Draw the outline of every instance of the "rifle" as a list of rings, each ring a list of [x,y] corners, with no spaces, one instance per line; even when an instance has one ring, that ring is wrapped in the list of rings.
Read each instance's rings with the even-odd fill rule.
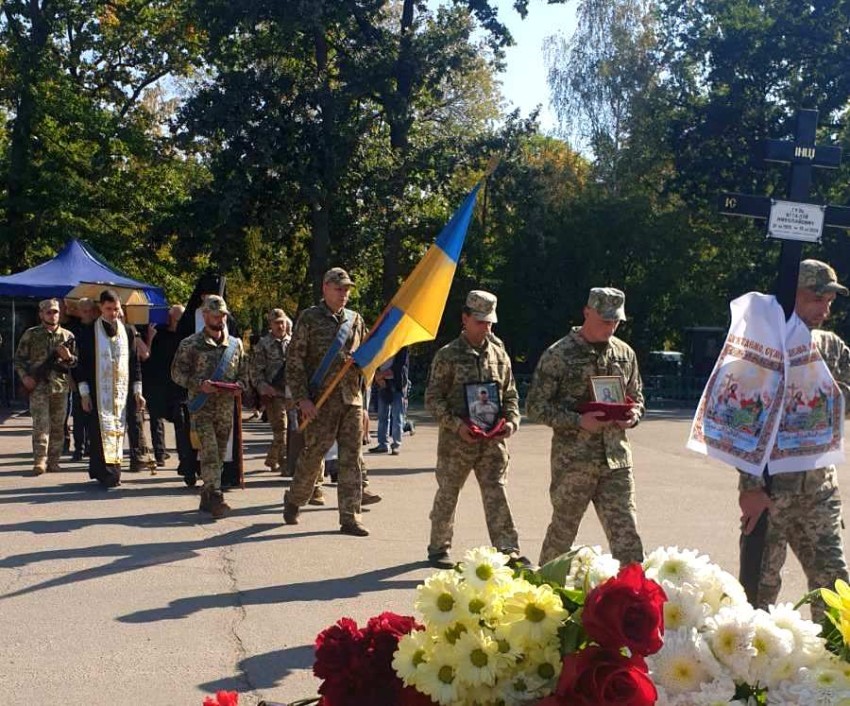
[[[65,367],[59,358],[55,349],[47,358],[29,371],[28,375],[36,381],[36,385],[41,382],[48,380],[50,372],[56,371],[65,374],[69,372],[67,367]],[[28,397],[31,391],[26,389],[26,386],[21,385],[25,393]]]

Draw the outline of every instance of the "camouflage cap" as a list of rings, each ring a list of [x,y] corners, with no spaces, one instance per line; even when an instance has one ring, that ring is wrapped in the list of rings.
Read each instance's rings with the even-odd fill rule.
[[[56,299],[46,299],[39,302],[39,312],[46,312],[51,310],[60,311],[59,301]]]
[[[205,300],[202,307],[203,312],[230,314],[225,301],[221,296],[215,295],[208,295]]]
[[[332,284],[346,286],[355,286],[349,275],[343,268],[336,267],[329,270],[323,275],[323,284]]]
[[[288,318],[285,313],[282,309],[278,308],[274,308],[269,312],[268,317],[269,323],[282,320],[284,321]]]
[[[479,321],[495,323],[498,321],[496,313],[497,297],[491,293],[481,290],[473,290],[468,293],[465,304],[466,308],[469,310],[469,314]]]
[[[598,287],[590,289],[587,305],[598,313],[602,319],[610,321],[625,321],[626,318],[624,305],[625,301],[625,295],[620,289],[605,287]]]
[[[798,281],[798,288],[807,288],[818,294],[832,292],[846,296],[848,295],[848,289],[838,282],[835,270],[828,264],[818,260],[808,259],[800,262]]]

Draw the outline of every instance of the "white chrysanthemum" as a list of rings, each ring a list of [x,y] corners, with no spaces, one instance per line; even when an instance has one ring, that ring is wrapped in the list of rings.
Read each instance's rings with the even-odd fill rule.
[[[524,677],[528,693],[536,697],[542,697],[552,692],[562,669],[563,663],[559,648],[558,640],[553,640],[550,644],[538,649],[529,650],[522,664],[522,673]]]
[[[795,683],[791,682],[782,682],[769,689],[766,702],[768,706],[801,706],[798,702],[799,695],[791,691],[792,687],[799,686]]]
[[[440,704],[447,706],[458,703],[462,692],[462,687],[457,670],[457,655],[452,647],[445,645],[435,645],[429,656],[428,661],[422,663],[418,666],[416,678],[416,688]]]
[[[754,629],[752,643],[757,652],[750,664],[750,675],[747,681],[752,684],[759,683],[765,683],[774,666],[778,660],[787,658],[791,654],[794,647],[794,638],[790,631],[777,627],[769,613],[763,610],[755,610],[752,615],[752,621]]]
[[[415,607],[423,616],[429,625],[446,625],[462,620],[468,620],[469,616],[461,600],[459,574],[454,571],[440,571],[427,578],[423,584],[417,587],[417,596],[415,602]]]
[[[715,564],[710,564],[702,574],[700,578],[700,587],[703,592],[703,601],[708,605],[710,614],[715,614],[723,607],[749,606],[746,595],[743,588],[736,578]]]
[[[467,613],[470,625],[479,625],[483,622],[493,626],[498,623],[502,613],[504,598],[500,590],[484,589],[477,588],[466,581],[462,581],[459,586],[457,597],[462,602],[464,612]]]
[[[653,681],[664,689],[669,698],[680,694],[698,691],[701,684],[709,682],[718,677],[723,670],[697,631],[693,628],[665,631],[664,644],[660,651],[647,659]]]
[[[783,683],[768,693],[768,703],[772,706],[784,706],[790,704],[805,706],[850,706],[850,685],[841,670],[831,668],[806,670],[806,675],[801,683]]]
[[[843,669],[838,668],[834,666],[822,668],[809,671],[809,680],[819,688],[826,689],[832,689],[844,691],[850,690],[850,683]]]
[[[663,609],[665,630],[677,630],[681,628],[693,628],[700,629],[708,615],[708,608],[702,599],[703,595],[702,591],[696,586],[689,584],[676,585],[669,581],[664,580],[661,585],[667,597]]]
[[[762,686],[767,686],[769,690],[774,690],[779,684],[791,684],[800,682],[803,679],[806,668],[799,664],[799,654],[792,651],[789,655],[770,661],[760,678]]]
[[[473,587],[477,589],[484,589],[489,587],[507,584],[513,579],[513,572],[507,565],[510,558],[492,547],[479,547],[467,551],[461,562],[461,572],[465,580]]]
[[[512,636],[509,625],[499,624],[493,630],[493,637],[498,646],[497,661],[498,659],[500,674],[517,666],[523,657],[522,646],[519,640]]]
[[[526,581],[514,581],[515,591],[505,597],[502,620],[511,626],[511,636],[527,643],[547,644],[557,632],[561,624],[569,615],[559,598],[549,585],[534,586]]]
[[[464,695],[463,706],[493,706],[496,704],[505,703],[498,688],[499,687],[482,684],[477,686],[473,689],[466,689]]]
[[[443,642],[453,646],[458,642],[462,635],[469,631],[472,626],[466,621],[462,620],[445,626],[441,631],[435,633],[436,642]]]
[[[789,603],[770,606],[769,612],[775,625],[779,628],[786,630],[791,634],[794,641],[794,656],[800,667],[810,667],[818,663],[826,654],[825,642],[820,635],[822,627],[814,622],[804,619],[799,612]]]
[[[420,674],[419,669],[422,664],[427,661],[429,652],[433,646],[432,638],[425,631],[417,630],[401,637],[392,662],[393,669],[406,685],[411,686],[416,685]]]
[[[749,675],[750,661],[758,653],[752,643],[755,633],[752,608],[739,607],[733,608],[727,607],[721,609],[716,615],[707,619],[704,635],[715,657],[730,670],[734,679],[746,682]]]
[[[498,697],[506,703],[512,706],[522,704],[527,704],[535,698],[532,691],[533,683],[529,683],[529,677],[522,671],[517,670],[511,677],[499,681],[496,688]]]
[[[494,685],[497,676],[498,656],[498,644],[492,637],[481,630],[472,629],[466,632],[456,641],[455,650],[457,658],[457,672],[459,677],[464,684],[471,687],[477,687],[481,685]]]
[[[588,591],[618,574],[620,567],[620,562],[602,551],[600,546],[583,546],[576,550],[570,564],[570,570],[564,582],[566,587]]]
[[[745,706],[745,702],[734,701],[730,701],[735,692],[735,685],[731,678],[724,676],[707,683],[701,684],[699,692],[693,695],[693,702],[694,706],[731,706],[734,704],[740,704],[740,706]]]
[[[677,586],[686,583],[699,586],[699,578],[709,564],[709,558],[704,555],[700,555],[694,550],[681,550],[675,547],[658,548],[648,556],[643,565],[647,577],[660,583],[666,580]]]

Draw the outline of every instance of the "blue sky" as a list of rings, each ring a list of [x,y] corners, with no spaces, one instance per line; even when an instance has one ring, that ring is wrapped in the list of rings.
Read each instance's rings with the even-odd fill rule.
[[[549,106],[549,95],[546,80],[546,68],[543,56],[543,45],[546,37],[560,32],[568,36],[574,31],[576,2],[572,0],[564,4],[549,5],[545,0],[530,0],[526,19],[522,20],[513,7],[513,0],[491,0],[498,10],[499,18],[509,29],[514,38],[515,46],[506,49],[506,70],[500,77],[507,108],[520,108],[523,116],[528,115],[537,105],[541,105],[540,124],[543,131],[550,132],[555,128],[555,117]],[[449,0],[428,0],[429,6],[434,7],[444,4]]]
[[[513,0],[495,0],[501,21],[508,26],[517,45],[506,50],[507,69],[501,78],[505,99],[527,115],[538,104],[542,105],[540,123],[544,131],[551,131],[555,125],[555,118],[549,106],[549,96],[546,81],[546,70],[542,47],[546,37],[561,32],[569,37],[575,28],[575,1],[565,4],[549,5],[543,0],[530,0],[527,18],[523,21],[513,8]]]

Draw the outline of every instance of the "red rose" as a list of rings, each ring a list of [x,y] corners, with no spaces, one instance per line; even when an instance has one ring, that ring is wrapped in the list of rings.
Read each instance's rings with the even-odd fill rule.
[[[663,604],[668,599],[660,585],[646,578],[640,565],[635,563],[622,568],[617,576],[596,587],[587,595],[582,616],[582,624],[589,637],[603,647],[616,650],[626,646],[632,654],[649,655],[659,651],[663,644]]]
[[[563,666],[554,697],[549,697],[541,703],[547,706],[651,706],[657,701],[657,691],[647,672],[647,667],[643,657],[637,655],[626,657],[617,651],[595,646],[590,646],[578,652],[565,656]]]
[[[353,669],[357,669],[362,661],[364,649],[362,642],[362,634],[355,621],[349,618],[342,618],[334,625],[324,630],[317,636],[315,644],[315,661],[313,670],[316,677],[321,679],[338,678]]]
[[[414,617],[410,616],[403,616],[390,612],[384,612],[377,616],[370,618],[365,629],[371,632],[384,632],[392,634],[398,637],[408,634],[415,629],[422,629],[422,626],[418,624]]]
[[[391,664],[400,638],[414,630],[423,629],[412,616],[401,616],[391,612],[386,612],[370,619],[363,631],[363,637],[367,644],[367,649],[370,655],[373,669],[388,675],[394,674]]]
[[[398,703],[404,685],[392,669],[392,660],[400,638],[414,629],[423,629],[413,618],[386,612],[369,620],[366,627],[361,630],[353,620],[345,618],[320,633],[316,640],[316,658],[313,673],[323,681],[319,688],[322,706],[384,706]]]
[[[211,697],[206,697],[203,703],[203,706],[238,706],[238,693],[235,691],[230,692],[224,691],[220,691],[216,693],[216,699],[214,702]]]

